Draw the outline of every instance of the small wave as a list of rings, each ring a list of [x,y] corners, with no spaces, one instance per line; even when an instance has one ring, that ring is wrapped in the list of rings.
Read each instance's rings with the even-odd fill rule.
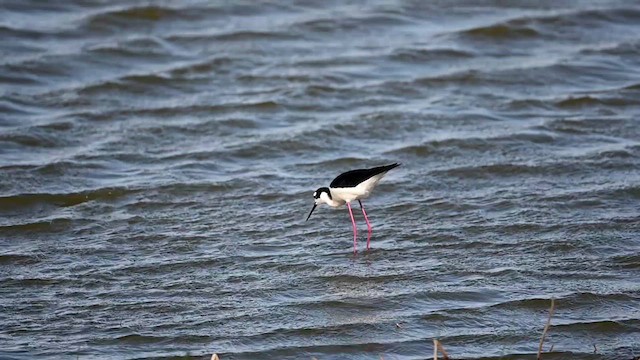
[[[0,197],[0,208],[8,209],[12,209],[32,206],[36,204],[46,204],[63,207],[73,206],[94,200],[101,200],[108,201],[117,199],[131,194],[137,191],[124,188],[104,188],[102,189],[94,190],[76,193],[63,193],[59,194],[45,193],[20,194],[10,196]]]
[[[363,158],[349,157],[340,157],[338,158],[333,158],[326,160],[322,160],[315,162],[308,162],[297,164],[296,167],[305,168],[305,167],[310,168],[328,169],[335,168],[346,168],[354,166],[360,166],[364,167],[363,164],[368,160]]]
[[[530,27],[517,24],[514,22],[508,22],[508,23],[479,27],[463,31],[462,35],[479,38],[504,39],[517,39],[537,37],[541,33]]]
[[[481,178],[519,176],[525,175],[548,174],[555,173],[559,171],[571,171],[571,168],[560,164],[534,165],[511,163],[499,163],[495,164],[472,166],[465,166],[442,170],[434,171],[434,174],[450,176],[458,178]]]
[[[615,43],[612,45],[608,44],[601,46],[594,46],[580,50],[580,55],[607,55],[611,56],[620,57],[620,58],[630,56],[632,57],[637,55],[640,50],[640,41],[624,41],[626,42]]]
[[[628,186],[616,189],[613,191],[613,195],[615,195],[620,198],[623,199],[630,197],[633,198],[640,199],[640,185],[630,185]]]
[[[601,128],[620,126],[624,125],[624,120],[608,119],[607,120],[587,118],[560,118],[562,119],[557,119],[546,122],[544,127],[554,131],[561,131],[565,130],[569,132],[576,132]]]
[[[0,279],[0,285],[8,288],[13,286],[22,288],[23,287],[33,287],[37,288],[47,286],[54,286],[69,285],[73,281],[66,279],[42,278],[6,278],[4,279]]]
[[[35,57],[23,59],[19,61],[9,64],[0,66],[0,73],[8,74],[3,76],[10,80],[20,79],[25,84],[34,83],[41,84],[45,84],[53,79],[66,79],[73,73],[75,68],[72,64],[68,55],[44,55]],[[34,98],[34,103],[42,103],[42,97]]]
[[[354,18],[359,22],[367,26],[395,26],[409,24],[414,23],[411,19],[400,12],[387,11],[378,13],[379,12],[368,14],[360,17]]]
[[[576,97],[570,97],[566,99],[556,102],[555,105],[560,108],[579,108],[584,107],[599,106],[601,105],[606,106],[617,107],[632,106],[637,105],[640,103],[638,100],[634,100],[625,98],[599,98],[591,96],[580,96]]]
[[[462,151],[477,151],[482,152],[492,150],[502,146],[501,144],[512,142],[524,142],[540,144],[550,144],[556,142],[556,137],[552,135],[538,131],[532,131],[530,132],[524,132],[485,138],[480,137],[454,138],[439,140],[433,140],[420,144],[410,145],[386,151],[389,154],[404,154],[418,156],[422,157],[431,155],[447,149],[456,149]]]
[[[347,56],[338,54],[338,55],[322,58],[309,59],[299,60],[294,63],[296,66],[305,67],[310,67],[325,68],[341,66],[360,65],[366,65],[368,58],[365,56]],[[323,76],[327,79],[343,84],[349,84],[350,82],[349,78],[336,74],[324,74]]]
[[[613,267],[618,267],[626,269],[640,269],[640,253],[638,254],[632,254],[615,256],[610,259],[613,264]]]
[[[41,113],[41,109],[38,109],[31,105],[17,99],[13,99],[9,97],[5,97],[4,99],[0,99],[0,113],[7,114],[16,114],[25,115]],[[7,116],[3,116],[0,120],[0,125],[14,125],[20,123],[15,120],[10,119],[14,117]],[[0,75],[0,81],[3,81],[2,75]]]
[[[73,220],[66,218],[57,218],[44,221],[26,222],[27,223],[14,224],[0,225],[0,231],[14,232],[17,233],[27,232],[31,233],[44,232],[48,233],[55,232],[59,232],[64,231],[71,227]]]
[[[632,151],[625,149],[619,149],[615,150],[609,150],[599,151],[590,158],[601,160],[608,159],[612,160],[613,159],[627,159],[635,157]]]
[[[605,293],[583,292],[579,292],[568,295],[562,298],[561,301],[572,306],[576,306],[579,305],[588,307],[595,303],[606,303],[611,304],[617,302],[626,303],[640,301],[640,295],[629,292],[631,293]]]
[[[40,262],[40,258],[38,256],[21,254],[0,254],[0,265],[30,265],[35,264]]]
[[[358,17],[346,17],[324,18],[318,18],[296,23],[290,26],[289,30],[298,33],[329,33],[344,32],[365,29],[369,32],[372,27],[382,27],[386,26],[403,25],[411,22],[405,17],[392,14],[369,14]]]
[[[138,74],[127,75],[117,79],[105,81],[83,86],[75,90],[80,97],[91,95],[103,95],[109,92],[120,95],[128,93],[136,95],[145,94],[162,94],[165,96],[172,91],[180,88],[181,85],[184,85],[185,81],[181,79],[176,79],[164,74],[156,73],[144,73]]]
[[[216,35],[213,38],[217,40],[224,41],[258,41],[263,40],[267,41],[282,40],[290,40],[298,38],[294,34],[286,32],[260,31],[236,31],[234,32]]]
[[[640,11],[636,8],[612,8],[608,9],[600,9],[586,10],[570,13],[561,17],[574,20],[576,22],[580,22],[586,20],[596,20],[615,24],[624,23],[637,23],[640,19]]]
[[[161,7],[150,5],[146,6],[138,7],[133,7],[125,9],[109,12],[103,15],[116,17],[128,19],[139,19],[157,21],[166,18],[170,16],[174,16],[180,12],[177,10],[165,7]]]
[[[112,340],[113,343],[122,344],[130,344],[134,345],[141,344],[149,344],[160,343],[168,339],[165,337],[146,335],[134,334],[130,334],[132,335],[127,335],[116,338]]]
[[[178,339],[171,337],[136,334],[129,334],[110,339],[97,339],[93,341],[101,345],[117,344],[118,345],[136,345],[155,344],[162,343],[168,341],[175,341]]]
[[[173,17],[177,17],[180,13],[180,11],[172,8],[149,5],[145,6],[124,8],[104,11],[93,15],[86,21],[87,26],[92,27],[101,27],[107,25],[115,25],[123,21],[127,21],[129,25],[131,20],[140,21],[156,22],[158,21]]]
[[[560,307],[568,311],[571,309],[582,306],[589,307],[596,303],[610,303],[619,302],[624,303],[633,302],[639,300],[638,298],[627,294],[619,293],[604,294],[588,293],[573,293],[557,298]],[[501,302],[495,305],[490,306],[489,308],[508,310],[522,310],[536,311],[549,308],[550,298],[525,298]]]
[[[179,51],[168,42],[153,36],[143,36],[112,43],[107,43],[94,45],[86,48],[87,52],[106,58],[114,58],[123,61],[131,61],[132,59],[148,61],[153,63],[176,56],[180,55]]]
[[[298,138],[293,138],[291,139],[274,139],[264,140],[244,145],[234,148],[229,148],[228,153],[232,156],[238,158],[246,158],[267,157],[271,158],[280,154],[294,155],[295,154],[304,155],[322,150],[320,146],[312,143],[306,139]]]
[[[68,131],[73,129],[75,125],[72,121],[67,120],[63,119],[53,119],[49,122],[35,125],[35,128],[47,130],[60,131]]]
[[[451,73],[433,76],[419,78],[412,81],[415,84],[423,86],[442,86],[451,83],[461,85],[467,85],[476,84],[480,82],[490,80],[488,79],[483,79],[483,74],[476,70],[463,70],[461,71],[455,71]]]
[[[508,101],[505,105],[503,105],[506,109],[515,111],[524,110],[549,110],[550,108],[546,101],[535,99],[520,99],[516,100],[512,100]]]
[[[599,333],[619,333],[623,334],[635,331],[640,327],[640,320],[631,319],[629,320],[621,320],[617,321],[611,320],[595,321],[591,322],[587,321],[579,321],[554,325],[552,327],[561,331],[567,331],[571,332],[576,331],[582,332],[585,331],[592,334]]]
[[[2,71],[2,68],[9,67],[6,65],[0,65],[0,81],[6,84],[13,84],[22,86],[29,85],[39,85],[43,83],[42,79],[40,79],[37,75],[27,72],[23,73],[19,71],[13,71],[16,70],[20,70],[20,67],[14,67],[14,70],[6,71]],[[16,66],[13,63],[10,67]]]
[[[192,64],[181,66],[168,71],[169,75],[173,77],[187,77],[195,75],[202,75],[208,77],[213,73],[224,73],[241,68],[255,66],[254,62],[246,58],[221,56]]]
[[[168,133],[188,135],[204,135],[209,134],[213,135],[228,134],[238,130],[243,130],[260,129],[260,123],[253,119],[231,117],[226,119],[204,121],[199,123],[186,124],[182,125],[166,125],[149,127],[148,131],[152,133]],[[172,159],[177,154],[172,154],[171,156],[164,157],[161,159]],[[196,153],[187,153],[181,152],[179,156],[192,154]]]
[[[393,61],[397,61],[413,63],[421,63],[427,61],[438,61],[440,60],[445,61],[455,59],[462,59],[471,58],[476,55],[472,52],[449,48],[438,48],[434,49],[400,49],[394,50],[392,54],[388,58]]]
[[[18,38],[31,39],[43,35],[40,32],[30,29],[12,27],[6,24],[0,24],[0,36],[4,39],[13,38]]]
[[[640,90],[640,83],[634,83],[636,84],[629,85],[624,87],[622,90],[634,90],[632,91]]]
[[[274,30],[267,31],[255,30],[235,30],[226,32],[207,30],[208,31],[185,32],[180,32],[164,35],[163,40],[172,43],[180,44],[184,45],[189,44],[195,45],[205,43],[209,44],[216,41],[223,42],[241,42],[252,41],[256,42],[263,41],[282,41],[295,40],[299,38],[297,34],[289,32]]]
[[[126,117],[132,116],[163,117],[171,117],[183,114],[187,114],[191,116],[195,116],[195,114],[204,113],[208,115],[212,113],[254,112],[276,111],[284,106],[278,102],[269,100],[262,101],[235,103],[228,103],[208,105],[192,104],[164,107],[166,106],[146,107],[122,110],[116,110],[109,112],[104,112],[97,114],[91,114],[92,119],[100,121],[112,120],[121,116]]]
[[[591,28],[603,26],[603,23],[608,24],[631,23],[637,22],[640,18],[640,10],[628,8],[618,9],[591,9],[556,13],[551,15],[529,16],[520,17],[489,25],[477,27],[461,31],[459,34],[464,37],[468,37],[476,39],[499,40],[518,40],[523,39],[527,40],[538,37],[554,37],[558,34],[573,31],[578,31],[582,28],[587,26]]]
[[[147,5],[137,6],[132,6],[115,8],[113,7],[104,8],[85,17],[79,29],[79,31],[117,33],[121,33],[123,26],[130,32],[137,30],[148,30],[160,23],[164,23],[188,21],[189,22],[223,17],[229,14],[223,7],[214,6],[198,6],[176,7],[160,5]]]
[[[66,145],[64,141],[57,136],[43,133],[38,134],[33,131],[29,134],[23,133],[6,133],[0,134],[0,142],[12,143],[26,147],[39,148],[56,148],[63,147]]]

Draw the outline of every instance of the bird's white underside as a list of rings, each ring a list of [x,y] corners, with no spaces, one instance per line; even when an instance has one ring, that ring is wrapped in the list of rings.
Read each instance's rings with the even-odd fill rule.
[[[368,197],[380,180],[385,176],[387,172],[378,174],[359,184],[355,187],[347,188],[330,188],[332,198],[330,200],[327,194],[323,193],[321,194],[320,199],[327,204],[333,207],[338,207],[344,205],[345,203]]]

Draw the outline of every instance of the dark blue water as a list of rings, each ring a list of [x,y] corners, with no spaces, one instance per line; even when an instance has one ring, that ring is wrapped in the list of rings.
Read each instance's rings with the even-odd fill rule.
[[[63,2],[8,0],[0,3],[0,359],[76,359],[208,358],[215,352],[223,359],[430,359],[436,337],[454,358],[534,359],[552,296],[557,306],[545,347],[545,359],[632,359],[640,354],[640,1],[537,2],[518,4],[500,1],[209,2],[72,0]],[[312,192],[345,170],[401,162],[364,203],[374,228],[371,251],[353,256],[350,219],[346,209],[319,208],[309,222],[303,222],[312,204]],[[367,226],[358,212],[362,247]]]

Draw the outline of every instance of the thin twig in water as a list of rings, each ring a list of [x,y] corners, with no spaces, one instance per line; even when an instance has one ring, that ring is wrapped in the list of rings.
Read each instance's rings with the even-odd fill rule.
[[[442,345],[442,344],[439,340],[438,342],[438,348],[441,353],[442,353],[443,357],[444,360],[448,360],[449,358],[447,353]]]
[[[549,315],[545,326],[542,334],[539,346],[537,355],[537,359],[540,360],[541,358],[542,351],[545,338],[548,331],[555,308],[555,303],[554,298],[551,298],[551,305],[549,311]]]
[[[444,349],[440,341],[436,339],[433,340],[434,344],[434,360],[437,360],[438,358],[438,351],[440,351],[442,353],[443,357],[444,360],[449,360],[448,354],[447,353]]]

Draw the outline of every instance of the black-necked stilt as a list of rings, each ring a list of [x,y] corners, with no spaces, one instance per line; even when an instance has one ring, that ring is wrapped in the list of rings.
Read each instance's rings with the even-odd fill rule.
[[[334,179],[328,187],[322,187],[318,189],[313,193],[314,199],[314,204],[306,220],[308,220],[315,209],[320,204],[325,203],[335,208],[346,204],[349,211],[353,227],[354,239],[354,253],[357,253],[357,229],[350,203],[351,201],[358,200],[368,228],[367,251],[370,246],[370,240],[372,232],[372,228],[360,199],[368,197],[376,185],[386,174],[390,170],[401,165],[398,163],[366,169],[358,169],[349,171],[341,174]]]

